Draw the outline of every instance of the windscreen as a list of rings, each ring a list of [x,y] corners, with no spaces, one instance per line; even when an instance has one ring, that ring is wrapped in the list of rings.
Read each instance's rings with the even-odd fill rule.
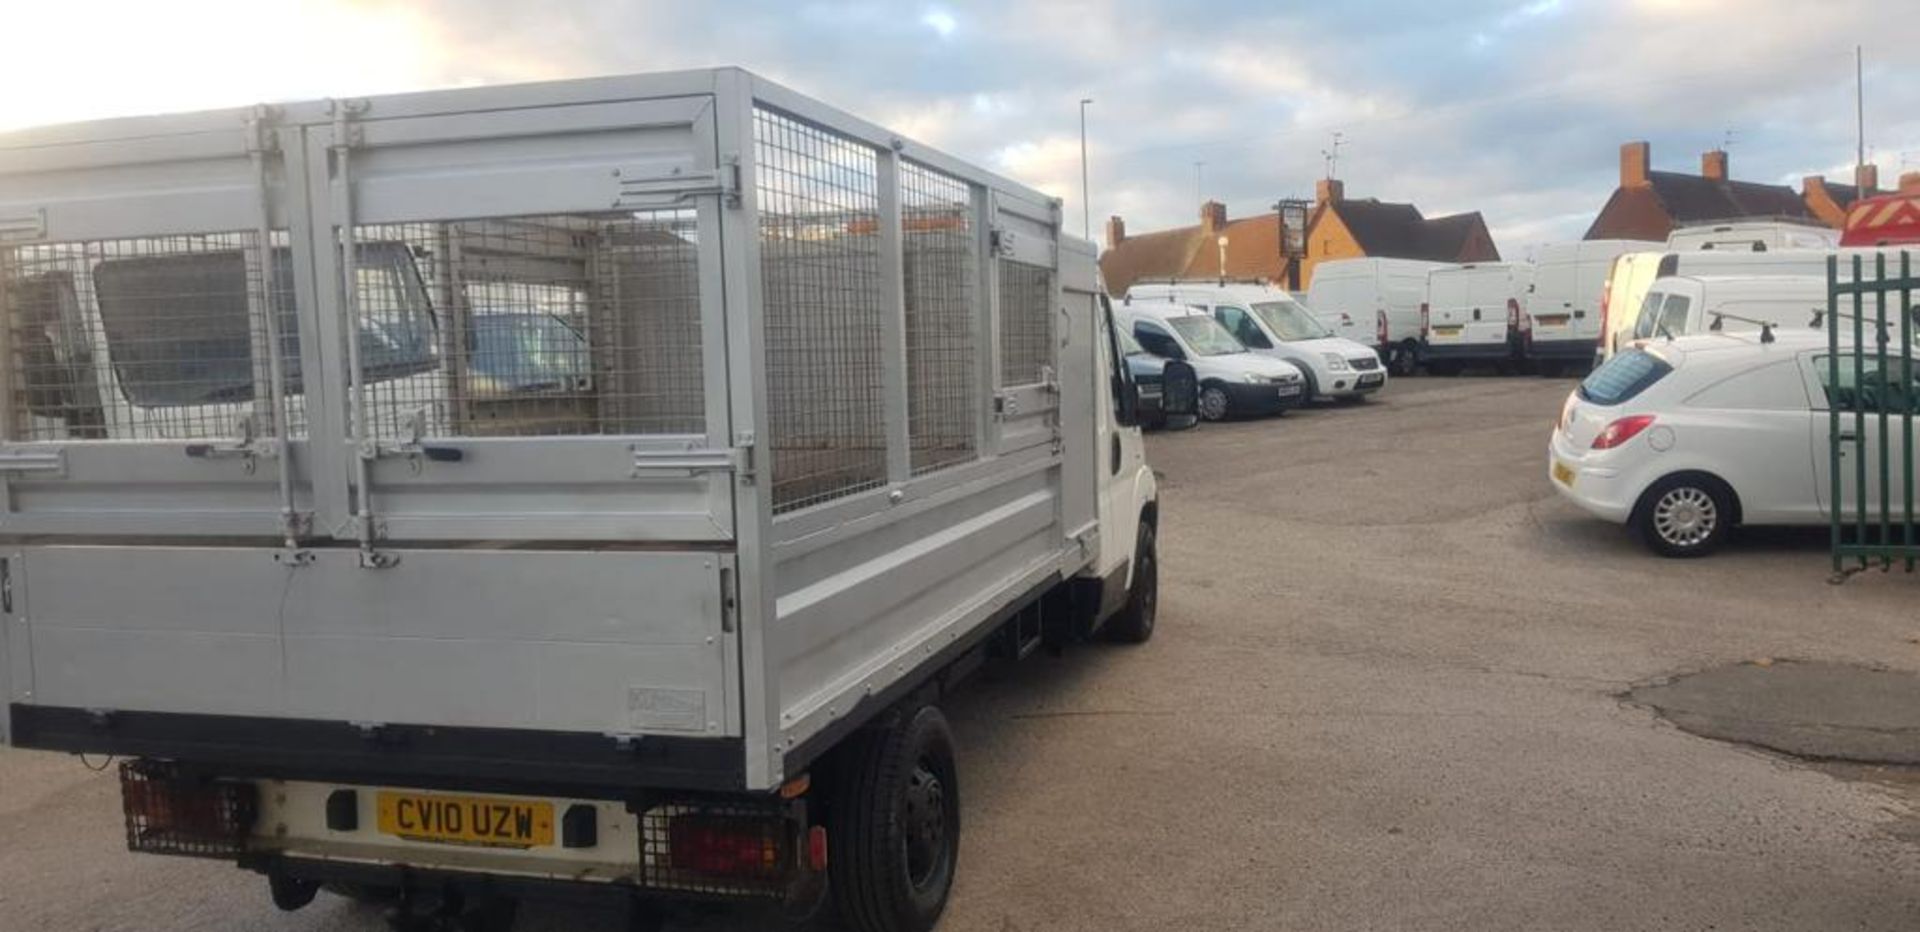
[[[1578,388],[1578,394],[1584,400],[1598,405],[1611,406],[1623,403],[1638,395],[1659,381],[1672,371],[1672,366],[1664,360],[1643,350],[1635,349],[1617,354],[1587,377]]]
[[[1332,332],[1296,301],[1282,300],[1252,304],[1252,309],[1268,327],[1283,341],[1309,340],[1333,336]]]
[[[1216,356],[1247,352],[1245,347],[1209,316],[1192,315],[1172,318],[1168,321],[1195,353],[1201,356]]]

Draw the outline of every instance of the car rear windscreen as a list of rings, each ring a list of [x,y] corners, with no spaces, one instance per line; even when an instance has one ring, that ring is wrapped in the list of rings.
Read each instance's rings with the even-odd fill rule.
[[[1635,349],[1618,353],[1586,378],[1578,388],[1578,394],[1583,400],[1596,404],[1610,406],[1628,401],[1659,381],[1672,371],[1672,366],[1664,360],[1643,350]]]

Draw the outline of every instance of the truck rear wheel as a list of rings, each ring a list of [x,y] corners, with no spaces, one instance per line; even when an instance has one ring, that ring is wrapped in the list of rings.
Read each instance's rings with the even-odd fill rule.
[[[830,845],[829,876],[833,900],[840,919],[855,932],[927,932],[935,926],[947,902],[955,875],[959,836],[959,794],[952,735],[943,714],[930,704],[904,714],[895,724],[863,733],[847,746],[836,774],[832,809],[828,816]]]
[[[1157,611],[1157,537],[1154,525],[1143,520],[1138,530],[1134,571],[1127,604],[1109,620],[1106,630],[1110,639],[1117,642],[1138,644],[1148,641],[1153,633]]]

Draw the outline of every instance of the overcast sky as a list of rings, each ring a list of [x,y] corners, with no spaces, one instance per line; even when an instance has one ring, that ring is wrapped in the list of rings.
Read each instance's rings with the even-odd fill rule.
[[[1797,184],[1803,173],[1849,176],[1854,142],[1852,47],[1866,45],[1868,142],[1886,180],[1920,167],[1920,25],[1909,0],[1354,0],[1346,2],[1150,2],[1146,0],[1032,0],[1026,3],[593,0],[145,0],[114,2],[0,0],[9,54],[0,57],[0,128],[114,115],[280,100],[726,64],[740,65],[1065,198],[1070,229],[1080,226],[1078,100],[1088,96],[1094,232],[1107,214],[1123,214],[1134,231],[1190,222],[1197,212],[1195,162],[1204,161],[1200,193],[1224,201],[1234,217],[1263,210],[1281,196],[1310,195],[1335,131],[1344,134],[1337,167],[1350,196],[1414,202],[1430,215],[1475,208],[1485,214],[1505,256],[1521,259],[1532,244],[1579,236],[1617,180],[1617,145],[1632,138],[1652,141],[1655,167],[1696,172],[1699,154],[1731,136],[1735,177]]]

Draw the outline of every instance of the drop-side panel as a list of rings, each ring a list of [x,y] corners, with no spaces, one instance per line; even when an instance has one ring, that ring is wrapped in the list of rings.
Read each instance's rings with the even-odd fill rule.
[[[723,586],[730,585],[734,557],[718,552],[399,551],[397,565],[371,573],[351,550],[313,551],[311,563],[287,567],[268,549],[159,547],[43,547],[17,551],[11,562],[15,627],[26,631],[11,647],[30,651],[29,681],[13,683],[13,701],[55,707],[641,735],[730,736],[738,734],[731,633],[723,631]]]
[[[724,541],[734,537],[733,482],[750,455],[729,431],[719,241],[723,201],[737,193],[737,177],[716,156],[711,96],[388,117],[383,100],[372,100],[336,125],[311,128],[309,158],[331,167],[316,195],[316,240],[356,242],[360,254],[390,251],[411,259],[403,287],[349,292],[343,283],[366,269],[343,269],[346,250],[320,250],[322,303],[357,336],[341,366],[365,371],[365,397],[348,384],[340,394],[349,436],[337,448],[346,459],[367,458],[368,490],[333,489],[332,514],[363,510],[374,516],[376,535],[396,540],[482,539]],[[396,322],[430,316],[433,343],[408,356]]]
[[[881,516],[777,545],[778,598],[767,641],[777,664],[780,726],[788,747],[801,743],[951,644],[974,633],[989,616],[1042,581],[1057,577],[1063,565],[1059,460],[1045,447],[1001,459],[975,478]]]
[[[76,138],[52,144],[30,134],[0,135],[0,375],[0,532],[15,534],[281,535],[291,512],[311,512],[303,354],[306,261],[289,234],[303,214],[301,163],[280,145],[300,134],[249,122],[249,113],[234,112],[158,122],[141,136]]]

